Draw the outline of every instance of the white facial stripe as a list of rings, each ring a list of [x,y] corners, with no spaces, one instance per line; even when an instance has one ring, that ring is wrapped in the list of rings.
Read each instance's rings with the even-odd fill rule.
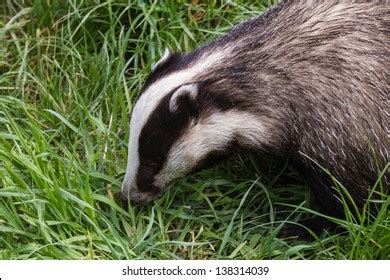
[[[268,130],[264,123],[259,120],[258,117],[246,112],[231,110],[233,111],[217,112],[195,125],[173,145],[169,153],[168,158],[161,172],[156,176],[155,185],[164,187],[172,180],[185,174],[193,168],[206,156],[211,152],[225,149],[230,144],[232,140],[238,141],[240,145],[247,146],[257,146],[262,143],[269,143],[269,135]]]
[[[130,131],[128,149],[128,157],[126,173],[122,186],[122,193],[126,191],[126,197],[128,191],[131,186],[135,185],[136,181],[136,173],[139,166],[138,143],[138,138],[135,133],[132,132],[138,128],[136,124],[138,120],[133,121],[133,118],[137,119],[137,115],[134,115],[134,111],[132,114],[130,125]]]
[[[135,178],[139,166],[138,141],[141,131],[152,113],[159,103],[161,99],[174,89],[185,83],[190,83],[197,75],[202,74],[209,68],[213,67],[224,58],[230,55],[232,48],[230,48],[215,50],[211,53],[205,53],[189,68],[174,72],[163,78],[158,80],[149,86],[136,103],[131,117],[130,130],[128,160],[127,168],[124,183],[122,186],[122,192],[128,192],[129,188],[135,186]]]

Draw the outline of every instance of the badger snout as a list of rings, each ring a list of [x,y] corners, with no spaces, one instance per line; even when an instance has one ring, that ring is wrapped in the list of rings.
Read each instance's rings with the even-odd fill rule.
[[[150,186],[144,190],[136,186],[137,185],[128,184],[125,180],[122,185],[122,189],[121,191],[120,198],[122,202],[126,202],[130,199],[132,201],[139,203],[146,203],[151,201],[158,197],[161,193],[160,189],[154,186]]]

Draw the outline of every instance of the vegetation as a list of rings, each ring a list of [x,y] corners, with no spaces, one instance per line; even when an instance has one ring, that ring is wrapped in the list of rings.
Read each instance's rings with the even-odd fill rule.
[[[375,218],[362,214],[353,216],[354,210],[346,209],[347,219],[337,221],[347,233],[339,234],[325,232],[309,241],[276,237],[283,225],[297,222],[302,216],[318,215],[310,204],[308,191],[295,171],[288,163],[251,155],[238,155],[215,167],[182,179],[161,198],[147,205],[129,205],[127,210],[115,201],[114,196],[119,192],[126,165],[129,113],[153,62],[159,58],[166,47],[179,51],[188,51],[226,31],[235,23],[258,14],[275,1],[215,1],[184,1],[78,0],[60,1],[38,0],[0,0],[0,259],[215,259],[222,258],[259,259],[390,259],[390,234],[389,195],[371,202],[382,205],[379,215]]]

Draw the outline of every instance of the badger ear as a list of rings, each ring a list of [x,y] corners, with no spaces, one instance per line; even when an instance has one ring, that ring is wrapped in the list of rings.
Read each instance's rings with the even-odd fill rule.
[[[178,88],[172,95],[169,104],[169,111],[173,113],[175,112],[182,111],[186,111],[193,114],[197,111],[196,97],[198,93],[198,85],[196,84],[185,84]]]
[[[151,66],[152,70],[153,70],[159,65],[160,65],[166,61],[172,54],[172,52],[167,48],[166,47],[163,55],[156,63]]]

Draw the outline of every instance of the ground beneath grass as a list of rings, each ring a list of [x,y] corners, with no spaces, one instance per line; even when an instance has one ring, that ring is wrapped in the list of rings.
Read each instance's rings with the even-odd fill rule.
[[[221,258],[260,259],[390,259],[390,237],[389,196],[383,196],[381,211],[376,219],[362,215],[356,219],[350,217],[340,222],[346,234],[325,233],[311,241],[278,238],[277,234],[284,224],[297,222],[300,217],[313,215],[309,192],[294,169],[286,162],[250,155],[236,155],[220,165],[183,179],[159,200],[147,205],[128,205],[127,210],[114,200],[114,195],[119,191],[126,165],[129,113],[151,66],[160,56],[166,47],[176,51],[187,51],[200,44],[211,40],[241,20],[258,15],[275,1],[91,1],[1,0],[0,5],[0,259],[217,259]]]

